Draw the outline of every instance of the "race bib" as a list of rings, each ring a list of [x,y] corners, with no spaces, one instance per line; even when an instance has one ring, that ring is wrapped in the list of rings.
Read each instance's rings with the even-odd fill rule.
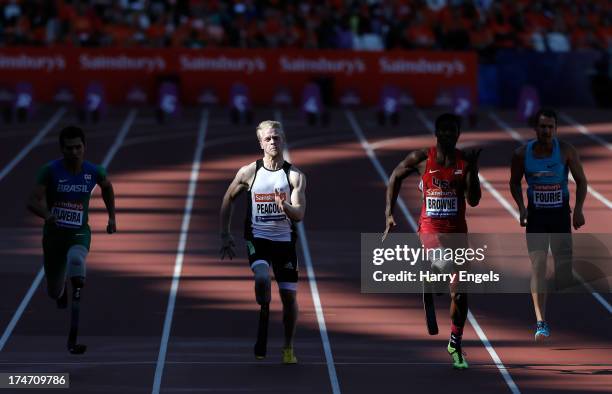
[[[267,193],[263,194],[259,193],[255,193],[254,198],[254,214],[253,216],[256,222],[262,222],[281,221],[286,220],[286,216],[275,202],[275,193]],[[282,199],[286,199],[286,193],[281,191],[280,195]]]
[[[554,184],[550,185],[533,185],[533,203],[536,208],[561,208],[563,205],[563,192],[560,184]]]
[[[83,213],[84,215],[83,205],[79,203],[62,202],[58,202],[52,208],[51,213],[56,217],[56,221],[57,225],[61,227],[78,228],[83,225]]]
[[[426,213],[428,217],[446,217],[453,216],[457,215],[458,211],[458,201],[457,197],[432,197],[428,196],[426,199]]]

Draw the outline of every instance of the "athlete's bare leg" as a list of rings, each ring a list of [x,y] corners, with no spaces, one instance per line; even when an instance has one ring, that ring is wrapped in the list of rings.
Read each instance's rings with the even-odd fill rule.
[[[546,283],[547,251],[534,251],[529,253],[532,264],[531,291],[535,314],[537,321],[545,321],[547,292]]]
[[[284,340],[284,347],[287,348],[293,347],[293,339],[295,334],[298,311],[298,307],[296,294],[297,292],[293,290],[280,289],[280,295],[283,306],[283,318],[285,339]]]
[[[450,314],[451,320],[454,325],[458,327],[464,327],[467,318],[468,304],[468,298],[466,293],[451,293],[451,299]]]

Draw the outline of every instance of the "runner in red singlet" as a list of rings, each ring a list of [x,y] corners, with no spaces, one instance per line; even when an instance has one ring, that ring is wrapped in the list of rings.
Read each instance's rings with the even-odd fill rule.
[[[429,248],[440,247],[438,234],[445,233],[467,234],[467,226],[465,218],[466,202],[473,207],[478,205],[481,195],[478,173],[478,159],[480,150],[466,154],[455,148],[460,134],[460,119],[452,114],[444,114],[437,117],[435,125],[436,145],[428,149],[422,149],[411,152],[393,171],[387,188],[386,219],[386,227],[383,239],[396,225],[393,214],[402,181],[411,174],[416,172],[422,177],[419,187],[422,192],[422,206],[418,231],[424,247]],[[468,365],[462,353],[461,340],[468,309],[467,294],[455,292],[451,291],[451,334],[447,349],[453,361],[453,367],[457,369],[466,369]]]

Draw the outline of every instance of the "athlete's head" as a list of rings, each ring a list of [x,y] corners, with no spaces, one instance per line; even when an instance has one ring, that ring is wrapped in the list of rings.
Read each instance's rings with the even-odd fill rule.
[[[278,155],[282,155],[283,146],[285,141],[284,134],[281,123],[276,121],[267,120],[260,123],[257,128],[257,135],[261,148],[267,156],[275,157]]]
[[[551,109],[545,108],[541,108],[534,116],[534,126],[536,133],[537,140],[541,143],[545,143],[547,144],[551,142],[556,133],[557,125],[557,115],[555,111]]]
[[[85,145],[85,136],[83,131],[81,128],[74,126],[68,126],[60,131],[59,139],[60,147],[65,159],[72,162],[77,162],[84,159]]]
[[[449,113],[445,113],[439,116],[438,116],[435,122],[435,134],[439,145],[447,149],[454,149],[458,140],[460,133],[460,118],[453,114]]]

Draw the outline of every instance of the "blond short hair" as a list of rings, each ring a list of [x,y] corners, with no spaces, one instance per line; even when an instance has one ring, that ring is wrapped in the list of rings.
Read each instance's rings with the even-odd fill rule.
[[[277,121],[269,120],[265,120],[267,121],[263,121],[257,126],[256,133],[259,140],[260,138],[260,132],[264,130],[265,129],[274,129],[278,132],[284,137],[284,132],[281,123]]]

